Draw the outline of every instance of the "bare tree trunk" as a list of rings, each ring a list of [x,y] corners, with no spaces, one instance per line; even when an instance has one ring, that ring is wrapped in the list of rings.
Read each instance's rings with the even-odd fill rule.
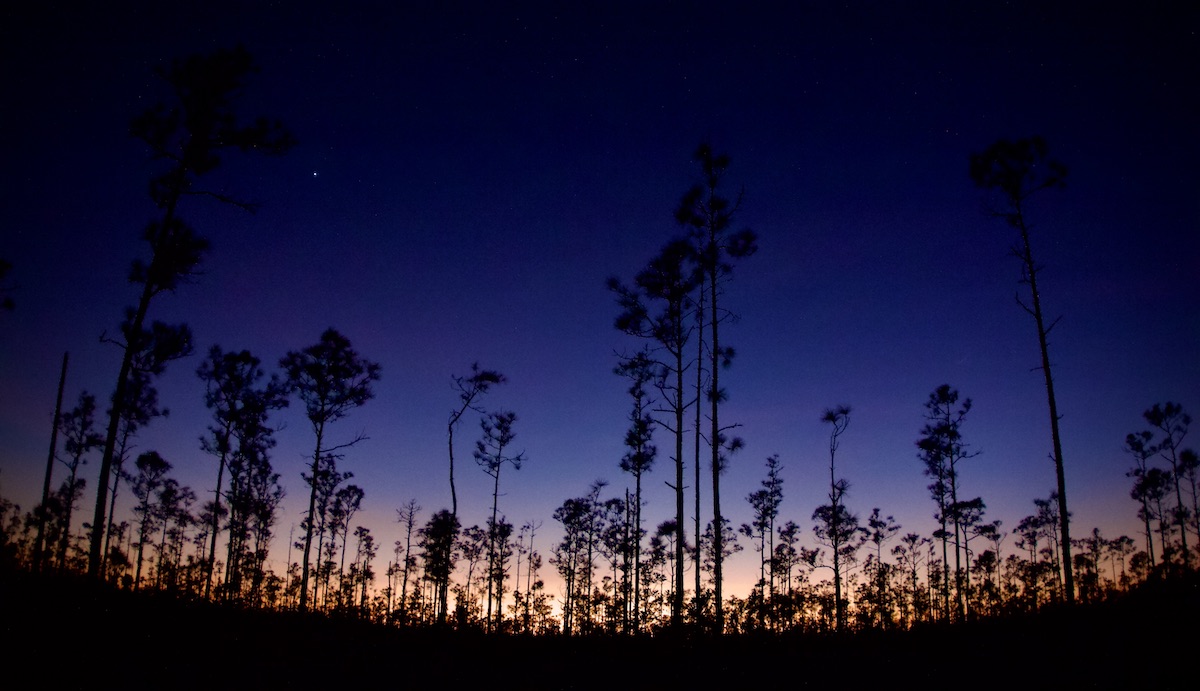
[[[88,576],[99,578],[102,574],[100,568],[102,554],[103,538],[107,524],[105,519],[110,477],[120,422],[123,417],[133,359],[141,344],[128,342],[124,346],[122,361],[111,403],[110,416],[97,484],[97,498],[91,531],[88,570]],[[166,195],[166,207],[161,225],[152,245],[151,266],[175,221],[176,207],[186,179],[187,169],[181,166],[171,173],[170,191]],[[130,323],[128,333],[136,336],[141,334],[151,299],[154,295],[155,283],[147,276],[136,310]]]
[[[831,486],[830,498],[831,516],[831,539],[835,594],[835,630],[841,632],[843,623],[842,598],[841,549],[841,532],[839,507],[840,503],[840,496],[835,479],[834,460],[835,448],[831,445],[831,460],[830,464]]]
[[[702,415],[704,356],[704,337],[703,333],[705,309],[705,281],[701,272],[701,279],[697,289],[699,300],[697,306],[697,352],[696,409],[694,433],[694,525],[695,547],[693,555],[694,577],[694,602],[698,608],[702,587],[702,559],[700,551],[700,543],[702,532],[701,505],[701,455],[700,451],[702,438],[701,429]],[[700,611],[696,611],[697,621]],[[680,561],[680,570],[682,571],[682,561]]]
[[[68,363],[69,353],[64,351],[56,400],[54,415],[52,422],[52,430],[41,502],[42,509],[38,514],[38,521],[34,555],[34,572],[40,572],[43,567],[46,515],[51,489],[53,465],[56,457],[58,429]]]
[[[1033,260],[1028,231],[1019,203],[1016,210],[1023,246],[1023,259],[1032,295],[1032,313],[1037,326],[1041,359],[1048,399],[1057,487],[1061,540],[1063,587],[1067,605],[1073,605],[1075,600],[1074,582],[1065,481],[1058,412],[1048,351],[1048,329],[1045,325],[1036,280],[1038,269]]]
[[[641,597],[641,551],[642,525],[641,506],[642,502],[641,495],[641,473],[636,474],[635,487],[635,495],[636,505],[634,511],[635,524],[634,533],[635,546],[633,576],[633,628],[634,632],[640,632]]]
[[[677,395],[675,409],[675,491],[676,499],[675,562],[677,567],[673,576],[674,590],[672,597],[671,622],[676,631],[682,625],[684,613],[684,576],[682,568],[685,557],[684,550],[685,500],[684,489],[683,430],[684,409],[682,404],[683,400],[683,381],[682,350],[676,353],[676,389]]]
[[[307,516],[301,580],[299,609],[303,611],[307,609],[308,601],[309,565],[313,532],[315,519],[316,500],[319,482],[320,462],[322,445],[323,427],[319,425],[316,430],[316,445],[313,460],[312,468],[310,500]]]
[[[491,630],[492,623],[491,621],[493,594],[494,576],[496,566],[495,561],[495,539],[499,528],[496,524],[498,511],[498,489],[500,469],[501,465],[497,464],[494,479],[493,506],[492,518],[489,533],[489,546],[487,572],[487,580],[488,584],[487,593],[487,629]],[[497,451],[498,458],[501,452]]]
[[[127,430],[122,439],[121,448],[117,453],[115,457],[116,464],[115,473],[110,494],[108,514],[108,524],[106,529],[101,561],[101,569],[107,579],[106,563],[110,553],[109,545],[114,524],[115,507],[121,476],[122,467],[125,457],[129,435]]]
[[[214,494],[214,502],[210,541],[210,546],[206,568],[204,599],[210,599],[211,585],[215,561],[215,553],[218,539],[220,503],[223,476],[226,464],[226,451],[222,449],[219,461],[218,477]],[[227,575],[229,566],[227,562]]]
[[[718,420],[720,390],[718,381],[719,359],[720,350],[718,336],[717,285],[716,266],[712,265],[709,279],[711,327],[711,416],[711,432],[710,443],[712,450],[713,520],[714,594],[715,614],[716,618],[715,627],[718,634],[723,633],[724,623],[723,597],[722,593],[724,525],[720,507],[720,495],[721,449],[720,436],[721,432]],[[716,244],[715,229],[710,231],[710,242]]]
[[[962,558],[963,545],[961,540],[965,532],[961,527],[961,510],[958,503],[957,494],[957,477],[954,459],[952,454],[950,461],[950,482],[952,517],[954,528],[955,560],[955,595],[958,619],[965,620],[965,609]],[[948,411],[947,416],[948,421],[950,415]]]

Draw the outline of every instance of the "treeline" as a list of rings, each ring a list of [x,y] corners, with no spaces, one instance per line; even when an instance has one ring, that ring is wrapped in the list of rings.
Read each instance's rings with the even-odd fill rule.
[[[1066,173],[1039,139],[1000,142],[971,159],[971,175],[982,188],[1000,193],[996,214],[1021,233],[1014,250],[1030,293],[1046,377],[1058,485],[1010,530],[986,518],[986,502],[960,482],[960,465],[974,455],[963,433],[972,402],[947,384],[930,393],[916,451],[927,475],[937,528],[930,536],[906,531],[878,507],[864,519],[849,508],[850,482],[837,472],[838,448],[853,416],[850,406],[832,406],[820,417],[829,430],[828,492],[810,516],[811,528],[779,515],[784,489],[781,459],[768,457],[761,487],[746,497],[753,519],[735,526],[721,496],[723,471],[743,444],[723,407],[729,395],[719,376],[735,359],[726,328],[734,317],[724,293],[738,263],[756,253],[756,233],[734,227],[742,197],[723,194],[729,157],[704,144],[695,152],[701,180],[682,195],[675,214],[680,230],[628,283],[610,278],[617,330],[637,343],[614,370],[628,384],[629,410],[622,469],[632,486],[610,493],[599,481],[552,512],[553,531],[541,519],[514,526],[500,508],[502,470],[519,471],[525,456],[513,452],[518,416],[512,411],[486,409],[482,400],[505,376],[477,365],[453,380],[459,397],[446,422],[451,506],[423,515],[414,499],[397,510],[404,537],[384,557],[370,529],[354,522],[366,494],[342,461],[361,436],[344,437],[337,423],[371,400],[382,367],[359,354],[346,337],[331,327],[311,346],[285,354],[272,375],[253,353],[212,348],[196,372],[212,417],[200,447],[216,460],[211,501],[171,477],[172,463],[152,450],[132,457],[133,441],[142,428],[165,413],[153,383],[169,364],[194,352],[191,330],[150,318],[155,297],[175,290],[197,272],[209,244],[180,215],[183,201],[199,197],[246,206],[201,184],[227,149],[281,155],[294,141],[281,124],[263,119],[240,125],[232,106],[253,63],[241,49],[180,60],[162,73],[178,99],[135,118],[132,130],[166,166],[149,185],[158,215],[143,232],[148,255],[133,262],[129,277],[141,290],[112,339],[123,357],[104,423],[98,420],[96,396],[84,391],[65,413],[60,395],[42,500],[27,513],[8,501],[0,505],[5,563],[35,573],[81,573],[128,590],[151,590],[256,608],[331,612],[399,626],[437,625],[520,633],[643,633],[683,627],[711,632],[887,630],[1036,610],[1052,603],[1102,600],[1139,582],[1192,569],[1200,538],[1196,453],[1182,446],[1191,419],[1177,403],[1156,404],[1143,415],[1150,429],[1128,435],[1133,498],[1145,530],[1144,550],[1128,536],[1071,538],[1055,403],[1042,313],[1024,208],[1028,196],[1058,186]],[[308,490],[300,537],[289,545],[281,574],[270,567],[283,486],[271,463],[274,412],[295,403],[311,424],[313,452],[301,476]],[[492,510],[483,525],[461,526],[455,484],[455,433],[473,415],[480,420],[471,458],[492,479]],[[661,457],[670,465],[674,517],[651,528],[643,524],[643,478]],[[723,590],[725,560],[746,549],[757,555],[760,576],[749,594],[730,596]],[[86,485],[79,468],[99,456],[93,519],[78,520]],[[115,518],[123,489],[132,497],[129,519]],[[544,581],[551,567],[562,582],[561,594],[550,593]],[[68,473],[53,490],[56,464]],[[538,548],[547,531],[558,541]]]
[[[547,560],[563,583],[559,595],[546,590],[544,557],[534,544],[543,524],[531,520],[517,529],[503,517],[459,530],[450,510],[433,511],[422,524],[415,500],[397,510],[403,533],[383,568],[370,529],[351,522],[365,493],[330,465],[321,471],[314,503],[311,576],[306,585],[300,558],[278,574],[267,564],[280,487],[259,445],[256,457],[241,450],[229,451],[224,511],[214,501],[198,508],[194,491],[170,479],[170,465],[155,452],[141,453],[126,481],[132,488],[134,520],[111,525],[102,579],[118,587],[279,610],[311,609],[402,627],[436,625],[519,633],[607,634],[664,631],[672,628],[676,581],[700,558],[701,591],[685,590],[684,626],[709,631],[714,628],[714,544],[710,530],[685,546],[686,561],[676,561],[674,520],[664,521],[652,530],[638,530],[633,492],[605,496],[606,484],[597,481],[581,496],[565,500],[552,517],[560,529]],[[1053,494],[1033,501],[1033,511],[1007,532],[999,520],[985,520],[986,507],[979,497],[960,500],[957,462],[970,456],[960,430],[971,404],[943,385],[926,401],[927,424],[918,443],[939,525],[931,536],[906,531],[877,507],[863,519],[843,507],[835,514],[822,505],[811,516],[818,547],[804,547],[802,525],[778,514],[785,490],[778,456],[767,458],[761,488],[745,497],[753,519],[725,533],[726,557],[743,550],[753,553],[760,575],[749,594],[725,597],[726,633],[912,629],[926,623],[962,621],[1032,612],[1065,601],[1058,505]],[[1146,531],[1139,539],[1103,536],[1097,529],[1073,542],[1079,601],[1098,603],[1137,586],[1194,572],[1200,536],[1196,507],[1196,453],[1181,446],[1191,420],[1179,404],[1169,403],[1145,411],[1149,429],[1129,435],[1131,493]],[[73,529],[69,516],[81,482],[69,473],[49,502],[28,511],[0,499],[4,567],[48,574],[86,573],[88,525]],[[86,400],[60,418],[67,441],[62,463],[78,461],[77,440],[86,437]],[[834,522],[840,535],[838,571],[832,566]],[[831,418],[831,450],[846,429]],[[448,586],[451,608],[443,613],[442,586]],[[44,524],[43,549],[38,552],[38,526]],[[214,553],[215,535],[223,537],[223,550]],[[290,547],[299,553],[303,538]]]

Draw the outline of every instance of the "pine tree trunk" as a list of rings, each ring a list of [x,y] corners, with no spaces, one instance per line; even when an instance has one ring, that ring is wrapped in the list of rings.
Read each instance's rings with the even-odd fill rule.
[[[722,587],[723,563],[723,521],[720,506],[720,473],[721,469],[720,456],[721,448],[718,415],[720,392],[718,378],[720,350],[718,336],[718,327],[716,266],[713,265],[709,279],[711,328],[711,370],[710,375],[712,380],[711,413],[711,427],[713,506],[713,533],[715,628],[717,634],[722,634],[724,627],[724,617]],[[716,244],[715,231],[710,237],[710,243]]]
[[[640,632],[641,598],[641,553],[642,521],[641,510],[642,506],[641,491],[641,471],[635,475],[635,524],[633,534],[633,538],[636,542],[634,553],[633,584],[633,628],[634,632]]]
[[[316,431],[316,445],[314,453],[312,468],[310,500],[307,516],[301,580],[299,609],[305,611],[308,605],[308,590],[310,566],[310,558],[313,532],[315,521],[316,500],[319,481],[320,463],[322,445],[323,425],[318,425]]]
[[[696,606],[695,619],[699,622],[700,615],[699,608],[702,589],[702,571],[701,538],[702,534],[701,485],[701,435],[703,387],[705,292],[705,282],[702,276],[697,292],[699,299],[697,310],[697,367],[694,438],[694,531],[695,547],[693,555],[694,569],[694,602]],[[679,566],[681,573],[683,566],[681,561]]]
[[[106,568],[107,560],[110,554],[109,546],[113,527],[113,519],[119,486],[121,479],[121,470],[126,450],[126,443],[123,439],[121,450],[115,455],[116,467],[109,499],[108,520],[101,559],[101,569],[107,578]]]
[[[111,405],[109,421],[97,485],[97,498],[91,532],[88,568],[88,575],[96,579],[102,576],[100,568],[104,533],[107,525],[105,519],[110,477],[120,422],[123,416],[134,357],[141,343],[126,343]],[[170,191],[167,195],[164,216],[151,248],[151,267],[174,222],[177,204],[186,178],[187,168],[181,166],[173,172]],[[155,287],[153,279],[147,275],[143,284],[143,289],[128,332],[136,337],[141,335]]]
[[[215,553],[218,539],[219,523],[220,500],[223,478],[226,462],[226,451],[222,449],[219,461],[219,466],[217,482],[214,497],[213,519],[210,527],[211,533],[210,549],[206,566],[206,576],[204,598],[209,600],[211,589],[212,579],[215,562]]]
[[[673,575],[674,589],[672,600],[672,626],[677,630],[682,626],[684,607],[684,576],[682,568],[685,557],[684,551],[685,539],[685,510],[683,444],[684,394],[682,349],[676,355],[675,456],[676,465],[675,484],[676,506],[675,557],[676,569]]]
[[[49,502],[51,488],[53,467],[56,456],[59,422],[68,364],[69,353],[64,351],[56,400],[54,415],[52,422],[52,431],[42,495],[41,505],[42,509],[38,514],[38,523],[34,554],[34,572],[40,572],[44,564],[44,552],[46,512]]]
[[[1016,210],[1023,243],[1023,257],[1032,295],[1032,309],[1038,332],[1041,359],[1048,399],[1057,487],[1061,537],[1063,588],[1068,606],[1075,603],[1074,582],[1065,481],[1064,465],[1059,427],[1059,418],[1048,351],[1047,330],[1045,326],[1036,280],[1037,268],[1033,260],[1028,231],[1019,203]]]
[[[491,623],[495,562],[495,539],[497,531],[496,523],[498,511],[498,488],[500,467],[498,463],[494,480],[492,520],[489,532],[489,545],[487,569],[487,607],[486,626],[490,631]],[[500,457],[501,450],[497,450],[497,457]]]

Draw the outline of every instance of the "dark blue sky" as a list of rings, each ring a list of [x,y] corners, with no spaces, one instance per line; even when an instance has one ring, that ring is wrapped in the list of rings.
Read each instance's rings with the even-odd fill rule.
[[[483,405],[514,410],[526,467],[502,477],[501,511],[515,524],[542,520],[548,555],[553,509],[600,477],[618,494],[628,481],[618,469],[628,404],[613,352],[637,347],[611,327],[617,309],[603,282],[612,274],[627,280],[677,231],[672,210],[698,172],[690,156],[702,139],[730,154],[729,191],[745,190],[738,222],[758,232],[761,251],[738,266],[725,303],[741,317],[724,332],[739,355],[722,380],[730,395],[726,414],[748,443],[727,473],[723,505],[736,524],[750,519],[744,497],[758,485],[766,456],[779,452],[786,470],[783,516],[809,527],[827,472],[827,429],[818,420],[823,408],[844,402],[855,409],[838,458],[851,509],[864,516],[876,505],[914,532],[931,533],[933,508],[915,451],[926,397],[943,382],[975,401],[963,434],[980,454],[962,470],[962,485],[1010,529],[1055,485],[1034,325],[1013,299],[1019,273],[1008,227],[982,214],[984,198],[967,176],[967,157],[999,138],[1041,134],[1071,171],[1067,188],[1039,198],[1030,209],[1046,311],[1064,316],[1052,337],[1074,532],[1136,533],[1121,442],[1153,402],[1200,402],[1200,235],[1196,12],[1009,3],[797,4],[788,10],[671,3],[581,9],[355,3],[350,10],[294,3],[233,10],[211,3],[174,3],[134,10],[52,4],[3,11],[0,66],[8,95],[0,112],[0,256],[11,262],[17,311],[0,316],[0,493],[29,508],[39,490],[60,359],[69,349],[68,405],[85,388],[105,398],[111,391],[120,353],[97,340],[137,297],[125,278],[153,209],[144,191],[154,167],[128,131],[128,119],[164,94],[152,70],[169,59],[242,42],[262,69],[246,89],[241,111],[282,118],[301,143],[285,158],[266,160],[230,155],[209,184],[262,206],[256,215],[194,199],[181,212],[213,245],[200,280],[153,304],[152,317],[189,323],[200,355],[211,345],[250,350],[270,364],[334,326],[384,369],[376,399],[335,427],[334,436],[369,435],[342,463],[367,490],[362,522],[390,549],[395,508],[414,496],[427,512],[449,505],[444,423],[455,398],[449,380],[476,360],[510,378]],[[216,464],[196,443],[207,422],[196,357],[174,364],[158,384],[172,415],[144,432],[139,449],[159,449],[194,490],[212,489]],[[289,494],[275,549],[281,558],[307,492],[299,477],[312,435],[296,406],[285,414],[274,459]],[[481,522],[489,505],[489,479],[469,460],[478,422],[469,419],[460,430],[459,502],[466,523]],[[670,511],[665,455],[647,484],[650,527]],[[94,493],[95,461],[83,471]]]

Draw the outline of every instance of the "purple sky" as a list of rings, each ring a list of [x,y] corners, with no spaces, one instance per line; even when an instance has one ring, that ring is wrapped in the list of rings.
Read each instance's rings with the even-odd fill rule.
[[[761,251],[736,267],[725,304],[741,316],[722,336],[739,354],[722,379],[730,397],[722,418],[740,423],[747,449],[734,458],[722,489],[725,512],[736,525],[751,519],[745,496],[759,485],[767,455],[779,453],[785,468],[783,516],[810,528],[828,476],[824,408],[845,403],[855,408],[839,454],[838,474],[851,482],[847,505],[864,519],[876,505],[912,532],[932,533],[934,509],[915,449],[928,393],[947,382],[976,404],[962,432],[979,455],[961,470],[961,486],[1009,530],[1055,485],[1034,323],[1013,301],[1019,272],[1008,227],[982,214],[983,197],[967,176],[967,157],[999,138],[1041,134],[1071,171],[1066,189],[1048,193],[1029,209],[1046,311],[1064,318],[1051,336],[1074,532],[1138,533],[1121,444],[1153,403],[1174,400],[1200,413],[1200,238],[1195,11],[999,8],[919,3],[900,9],[826,3],[783,11],[661,5],[646,9],[396,9],[384,2],[347,10],[287,8],[223,11],[208,2],[168,9],[3,9],[0,68],[8,95],[0,112],[0,256],[11,262],[16,311],[0,315],[0,494],[30,508],[40,490],[61,353],[71,351],[67,406],[85,389],[107,398],[120,363],[117,349],[97,342],[137,297],[125,277],[153,208],[144,190],[153,166],[128,130],[128,120],[164,93],[151,71],[164,60],[243,42],[262,68],[242,100],[242,114],[280,117],[301,142],[287,157],[267,160],[230,155],[209,184],[262,205],[255,215],[193,199],[182,215],[213,243],[200,281],[154,303],[151,317],[192,326],[198,356],[173,364],[157,385],[172,414],[143,432],[137,450],[158,449],[197,493],[211,492],[217,466],[197,444],[208,420],[195,370],[210,345],[250,350],[271,365],[334,326],[384,369],[374,400],[333,427],[333,440],[368,435],[341,463],[367,491],[361,518],[390,557],[396,508],[415,497],[426,516],[449,505],[444,424],[456,399],[450,380],[476,361],[509,377],[482,405],[514,410],[526,467],[502,474],[500,511],[514,524],[542,521],[537,547],[548,557],[556,531],[551,512],[600,477],[616,495],[631,481],[618,468],[629,403],[613,352],[638,347],[612,327],[617,308],[603,281],[613,274],[627,281],[677,231],[672,211],[699,171],[690,158],[701,139],[730,154],[729,192],[746,191],[738,222],[757,231]],[[281,559],[308,492],[299,476],[314,439],[296,404],[284,414],[273,459],[288,492],[273,553]],[[459,510],[466,524],[482,522],[490,507],[490,480],[469,458],[479,425],[472,417],[457,435]],[[672,512],[665,453],[646,483],[649,529]],[[757,571],[748,547],[734,562],[731,579]],[[98,454],[82,473],[90,481],[82,515],[91,513]]]

